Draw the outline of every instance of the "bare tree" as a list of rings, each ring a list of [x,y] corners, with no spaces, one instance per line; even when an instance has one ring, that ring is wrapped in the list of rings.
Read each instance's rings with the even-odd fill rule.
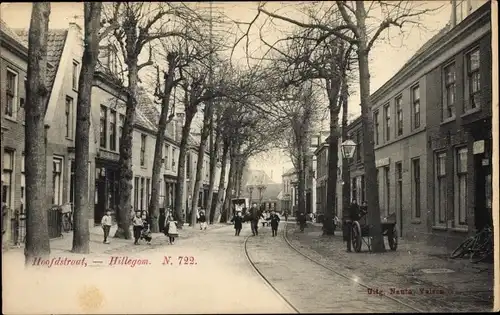
[[[72,252],[89,254],[89,232],[88,215],[89,211],[88,192],[88,168],[90,119],[91,103],[91,97],[94,74],[98,59],[100,41],[110,33],[118,25],[112,21],[101,20],[102,3],[84,3],[84,49],[78,83],[77,116],[76,121],[75,154],[75,195],[74,226]],[[116,11],[120,6],[115,6]]]
[[[248,25],[247,32],[238,40],[237,44],[245,37],[249,36],[249,30],[261,14],[267,16],[271,20],[280,20],[305,29],[319,30],[324,33],[315,39],[319,44],[332,37],[338,37],[353,46],[356,53],[358,66],[362,124],[364,149],[364,160],[366,185],[373,188],[367,191],[367,200],[370,210],[367,216],[370,227],[370,235],[372,239],[372,251],[377,252],[385,251],[381,227],[380,209],[376,173],[373,132],[373,121],[371,112],[370,89],[369,53],[379,38],[392,26],[397,26],[402,30],[405,24],[416,24],[423,15],[431,13],[439,9],[438,7],[430,8],[422,3],[407,1],[399,1],[395,2],[383,1],[371,2],[367,10],[363,1],[335,1],[335,4],[321,3],[315,3],[307,4],[301,8],[313,22],[304,22],[265,9],[265,4],[259,4],[256,15]],[[324,17],[329,15],[340,16],[336,23],[331,24],[332,19]],[[372,27],[373,23],[377,24]]]
[[[152,42],[166,38],[177,37],[186,38],[185,26],[198,20],[199,16],[189,6],[179,3],[144,3],[130,2],[121,4],[120,9],[115,11],[112,19],[120,25],[113,32],[113,42],[117,45],[126,66],[127,99],[126,104],[126,113],[120,145],[120,203],[117,215],[118,229],[114,237],[130,239],[130,224],[129,215],[131,211],[132,173],[132,148],[133,128],[135,120],[135,112],[137,104],[137,98],[139,78],[139,71],[145,67],[153,65],[153,50]],[[145,47],[149,50],[149,56],[147,61],[140,63],[139,58]],[[119,6],[115,2],[114,7]]]
[[[25,263],[29,264],[35,257],[47,257],[50,253],[50,246],[47,226],[46,182],[46,133],[44,121],[47,105],[49,92],[46,84],[47,68],[47,50],[49,17],[51,12],[51,6],[49,2],[33,3],[29,32],[28,59],[27,75],[28,79],[27,90],[27,99],[25,111],[25,150],[26,172],[26,195],[27,223],[25,255]]]
[[[150,214],[151,222],[151,231],[156,234],[159,230],[158,217],[159,219],[159,204],[161,175],[161,171],[165,133],[168,123],[172,121],[175,116],[175,107],[171,105],[172,91],[180,79],[175,80],[175,73],[180,61],[179,54],[175,52],[170,52],[167,56],[168,70],[163,72],[163,90],[161,86],[160,71],[158,66],[157,69],[157,85],[154,96],[158,99],[157,101],[161,106],[161,110],[158,125],[158,129],[156,137],[154,158],[152,172],[152,184],[151,195],[148,207],[148,213]]]
[[[213,114],[210,120],[209,132],[210,142],[210,146],[209,150],[210,154],[209,169],[209,191],[208,191],[206,215],[208,222],[211,223],[212,209],[216,173],[217,161],[219,158],[219,153],[221,145],[221,137],[220,133],[215,130],[215,125]],[[218,190],[218,195],[223,192]],[[221,162],[221,171],[223,166]],[[214,133],[215,135],[215,141],[214,138]]]

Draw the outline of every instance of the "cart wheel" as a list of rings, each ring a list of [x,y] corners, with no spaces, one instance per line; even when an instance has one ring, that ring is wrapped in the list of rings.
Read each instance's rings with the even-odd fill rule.
[[[396,227],[395,226],[392,230],[388,230],[387,235],[390,249],[394,251],[397,250],[398,242],[398,232]]]
[[[352,245],[355,252],[359,252],[361,251],[362,241],[361,229],[360,225],[358,221],[354,221],[352,225]]]

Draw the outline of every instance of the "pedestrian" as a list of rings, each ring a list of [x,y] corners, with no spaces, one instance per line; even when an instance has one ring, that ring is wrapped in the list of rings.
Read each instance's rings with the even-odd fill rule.
[[[109,209],[107,209],[105,215],[102,217],[101,222],[102,230],[103,228],[104,238],[103,243],[105,244],[109,244],[108,238],[112,224],[111,210]]]
[[[273,211],[272,210],[270,217],[270,223],[272,230],[272,235],[273,237],[277,236],[277,232],[280,220],[280,216]]]
[[[303,232],[305,228],[306,224],[307,217],[306,217],[305,213],[301,212],[298,215],[298,222],[300,229],[301,232]]]
[[[254,236],[258,235],[258,226],[259,220],[262,216],[262,215],[257,207],[255,203],[254,203],[251,208],[250,211],[250,220],[251,225],[252,233]]]
[[[288,220],[288,210],[285,210],[284,213],[285,218],[285,222],[289,221]]]
[[[143,220],[142,220],[140,212],[136,212],[136,214],[132,221],[133,227],[133,232],[134,238],[135,240],[134,245],[139,245],[139,240],[141,236],[141,232],[143,228]]]
[[[199,216],[198,220],[200,224],[200,230],[206,230],[207,228],[206,218],[205,213],[202,209],[199,214]]]
[[[235,235],[235,236],[239,236],[242,229],[243,217],[241,212],[237,212],[230,221],[234,223]]]
[[[175,241],[175,237],[178,237],[178,232],[177,221],[175,221],[172,215],[169,215],[167,218],[166,225],[165,223],[166,229],[166,234],[169,238],[169,244],[172,245],[173,245]]]
[[[347,233],[347,252],[351,252],[352,234],[352,227],[353,221],[355,221],[359,220],[360,212],[360,208],[358,204],[356,199],[353,199],[351,204],[349,208],[349,216],[347,221],[346,222],[346,227],[343,231]]]

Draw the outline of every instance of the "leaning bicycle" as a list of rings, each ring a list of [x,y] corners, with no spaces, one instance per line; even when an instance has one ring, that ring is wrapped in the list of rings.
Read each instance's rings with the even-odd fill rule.
[[[474,235],[469,237],[463,242],[454,250],[450,256],[450,258],[454,259],[469,256],[471,263],[477,263],[485,260],[492,256],[493,252],[493,232],[491,227],[487,226],[480,231]]]

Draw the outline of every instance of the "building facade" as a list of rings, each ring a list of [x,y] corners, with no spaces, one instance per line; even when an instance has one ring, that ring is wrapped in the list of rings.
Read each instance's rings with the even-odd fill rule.
[[[381,216],[395,214],[400,236],[440,242],[451,247],[471,233],[485,225],[491,218],[492,197],[491,190],[491,41],[490,4],[479,5],[475,2],[454,2],[455,10],[449,24],[431,39],[404,65],[402,69],[372,95],[375,152]],[[357,143],[357,151],[351,165],[351,197],[359,201],[365,200],[364,176],[362,154],[361,120],[359,118],[349,125],[349,137]],[[468,14],[462,14],[465,7]]]

